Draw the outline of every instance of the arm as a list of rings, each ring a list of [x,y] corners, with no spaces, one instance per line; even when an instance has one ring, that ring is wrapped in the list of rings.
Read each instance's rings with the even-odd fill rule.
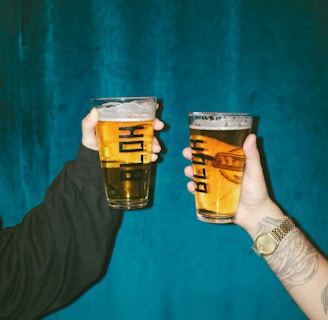
[[[273,254],[263,257],[272,270],[298,305],[308,317],[310,319],[328,319],[328,265],[327,260],[311,243],[299,228],[293,228],[282,240],[278,248]],[[262,232],[270,231],[280,224],[284,219],[283,212],[270,199],[269,202],[262,207],[263,211],[261,212],[262,216],[258,215],[257,220],[254,219],[252,226],[246,224],[242,225],[254,241]]]
[[[98,120],[98,113],[94,108],[82,122],[82,144],[76,160],[66,164],[61,172],[49,188],[47,192],[43,203],[29,212],[21,224],[0,231],[0,320],[6,319],[10,320],[21,319],[27,320],[41,317],[70,303],[93,284],[100,280],[107,268],[111,255],[118,230],[122,220],[122,212],[108,208],[105,196],[94,128]],[[153,146],[152,162],[157,160],[157,154],[161,149],[158,140],[154,137]],[[164,123],[155,118],[154,126],[155,130],[163,129]]]
[[[122,219],[122,213],[108,208],[103,189],[98,153],[82,146],[76,160],[67,164],[48,190],[43,203],[29,212],[25,217],[22,223],[14,227],[5,229],[0,232],[0,319],[34,319],[62,307],[76,298],[91,285],[100,279],[106,269],[113,248],[116,235]]]
[[[328,305],[327,295],[328,287],[328,266],[327,259],[320,254],[299,228],[294,228],[287,234],[281,242],[276,252],[265,257],[265,260],[289,293],[307,316],[311,319],[327,319],[328,315],[327,311]],[[236,219],[236,223],[245,229],[249,234],[253,240],[260,234],[266,231],[270,231],[282,222],[285,217],[281,209],[269,198],[263,175],[259,154],[257,149],[255,136],[251,135],[245,142],[244,147],[246,158],[246,169],[242,187],[241,201]]]
[[[328,319],[328,263],[326,258],[319,253],[299,228],[293,228],[282,240],[277,250],[272,254],[265,257],[265,260],[289,293],[306,315],[311,319]],[[280,224],[284,219],[285,215],[282,211],[269,197],[262,169],[259,153],[256,144],[256,137],[252,134],[245,140],[244,149],[246,156],[246,166],[242,184],[241,198],[238,211],[234,222],[245,229],[254,241],[258,235],[264,232],[270,231]],[[185,176],[192,178],[192,168],[189,166],[185,168]],[[186,158],[191,160],[191,154],[189,148],[185,148],[183,153]],[[192,182],[188,182],[188,190],[194,193],[194,186]]]

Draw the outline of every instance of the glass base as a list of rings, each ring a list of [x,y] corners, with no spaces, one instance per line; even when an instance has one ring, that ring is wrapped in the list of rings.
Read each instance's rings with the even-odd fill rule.
[[[108,206],[115,209],[131,210],[136,209],[140,209],[145,207],[148,203],[148,198],[144,198],[146,199],[131,200],[127,199],[122,200],[118,200],[108,199]]]
[[[202,213],[197,212],[197,219],[203,222],[215,224],[228,224],[233,223],[234,215],[232,216],[213,216],[205,215]]]

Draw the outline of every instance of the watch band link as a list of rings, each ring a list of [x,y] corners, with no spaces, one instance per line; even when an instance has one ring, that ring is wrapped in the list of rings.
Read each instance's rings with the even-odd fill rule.
[[[293,221],[290,217],[286,217],[286,219],[277,227],[271,231],[272,234],[279,243],[282,239],[283,239],[285,235],[295,227],[295,223]]]

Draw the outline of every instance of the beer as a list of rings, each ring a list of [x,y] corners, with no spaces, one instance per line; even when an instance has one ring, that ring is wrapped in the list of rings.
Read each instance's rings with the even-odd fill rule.
[[[120,105],[104,105],[98,109],[100,114],[100,118],[96,127],[96,132],[99,148],[100,161],[103,174],[105,191],[109,205],[114,208],[131,209],[136,209],[144,207],[148,203],[149,189],[149,184],[151,168],[151,160],[153,133],[153,121],[155,113],[155,103],[144,105],[141,109],[139,104],[130,110],[132,104],[124,103]]]
[[[237,115],[210,113],[193,113],[189,115],[190,126],[190,146],[192,150],[192,164],[194,173],[195,195],[197,218],[202,221],[214,223],[231,223],[238,207],[239,201],[241,184],[245,163],[245,157],[242,146],[245,139],[250,132],[251,128],[251,119],[245,115]]]

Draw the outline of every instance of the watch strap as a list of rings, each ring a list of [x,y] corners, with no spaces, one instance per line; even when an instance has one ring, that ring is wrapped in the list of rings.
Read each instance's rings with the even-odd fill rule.
[[[271,233],[278,242],[280,243],[281,240],[285,237],[288,232],[292,230],[295,226],[295,224],[293,220],[290,217],[286,216],[286,219],[277,227],[272,230]]]

